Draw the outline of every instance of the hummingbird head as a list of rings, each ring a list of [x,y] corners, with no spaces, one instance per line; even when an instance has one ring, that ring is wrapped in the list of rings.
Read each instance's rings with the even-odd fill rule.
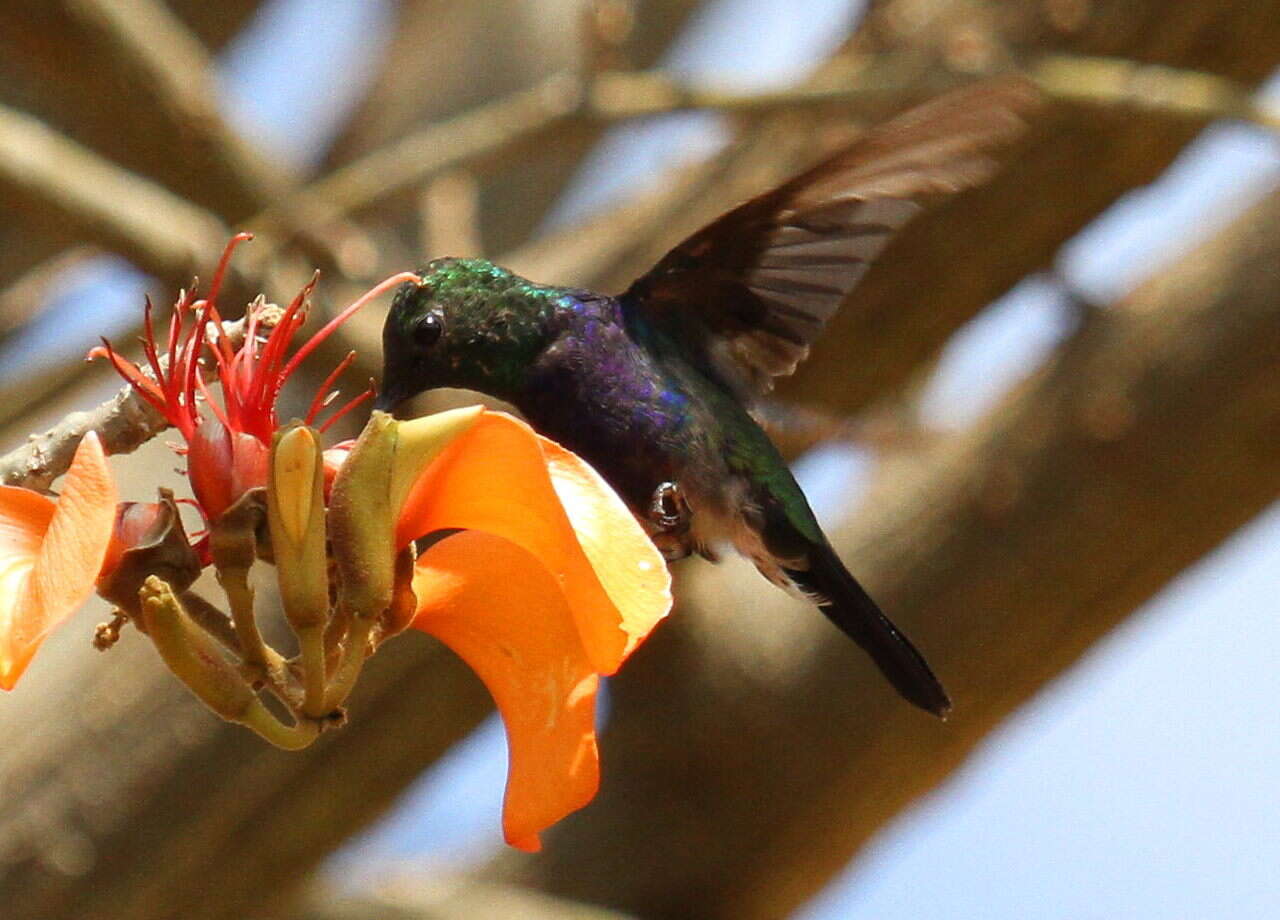
[[[555,291],[538,286],[483,259],[448,259],[434,260],[419,272],[420,282],[405,284],[396,294],[383,327],[383,382],[375,407],[387,411],[420,392],[441,386],[473,389],[509,401],[519,394],[531,364],[546,344]]]

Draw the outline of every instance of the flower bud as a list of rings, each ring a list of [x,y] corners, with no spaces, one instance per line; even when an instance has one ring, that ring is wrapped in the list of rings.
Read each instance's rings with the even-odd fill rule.
[[[218,418],[203,418],[197,426],[190,442],[187,457],[189,476],[195,496],[210,521],[215,522],[248,491],[265,485],[267,466],[267,447],[254,436],[243,432],[229,431]]]
[[[320,626],[326,621],[329,603],[323,491],[324,477],[319,439],[313,429],[296,423],[278,432],[273,441],[267,489],[267,518],[284,611],[294,629]]]
[[[149,576],[138,593],[141,622],[169,668],[202,702],[227,721],[241,721],[257,700],[256,694],[210,635],[193,623],[172,587],[159,577]]]
[[[408,421],[397,421],[385,412],[375,411],[334,480],[330,505],[330,521],[333,552],[340,576],[339,602],[356,617],[376,618],[391,605],[395,581],[396,525],[400,511],[415,481],[453,439],[468,429],[484,410],[477,405]]]
[[[199,576],[202,566],[187,537],[171,492],[161,489],[159,503],[128,502],[119,504],[111,541],[96,584],[98,594],[128,613],[136,615],[140,588],[149,576],[158,576],[178,592],[186,590]]]

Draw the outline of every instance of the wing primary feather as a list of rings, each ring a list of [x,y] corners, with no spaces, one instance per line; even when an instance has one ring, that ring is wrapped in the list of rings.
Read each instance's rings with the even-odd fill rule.
[[[677,246],[628,289],[623,301],[697,352],[693,357],[714,368],[721,378],[747,400],[766,392],[773,376],[791,373],[843,301],[848,300],[876,257],[928,201],[983,183],[997,168],[996,154],[1023,134],[1032,113],[1043,104],[1043,97],[1028,79],[1012,76],[971,85],[945,94],[868,131],[850,145],[787,182],[731,210]]]

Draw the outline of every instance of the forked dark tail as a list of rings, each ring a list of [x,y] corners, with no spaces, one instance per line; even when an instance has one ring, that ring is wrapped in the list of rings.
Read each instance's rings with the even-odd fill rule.
[[[815,545],[809,554],[810,566],[808,570],[785,570],[791,579],[804,590],[827,600],[819,607],[825,615],[868,654],[888,680],[906,700],[939,717],[945,717],[952,705],[947,693],[921,654],[884,614],[875,602],[848,571],[830,545]]]

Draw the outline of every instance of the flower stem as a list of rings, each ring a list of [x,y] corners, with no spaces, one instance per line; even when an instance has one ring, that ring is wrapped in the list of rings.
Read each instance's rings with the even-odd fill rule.
[[[291,725],[287,725],[274,715],[261,700],[255,699],[243,715],[237,721],[254,731],[271,744],[286,750],[299,750],[308,746],[318,737],[322,727],[319,721],[306,718],[299,718]]]
[[[316,626],[296,629],[300,648],[301,671],[304,690],[303,712],[309,717],[318,718],[325,716],[332,708],[326,706],[327,666],[326,661],[325,628],[322,624]]]
[[[264,683],[276,697],[292,711],[297,712],[304,695],[284,658],[266,643],[262,636],[256,619],[254,593],[249,583],[249,573],[256,555],[256,532],[265,519],[263,490],[257,489],[246,493],[211,526],[210,546],[218,579],[227,597],[231,610],[231,619],[239,646],[239,656],[254,680]]]
[[[373,618],[356,616],[352,619],[350,628],[345,639],[340,664],[328,688],[325,707],[330,710],[336,710],[343,704],[353,688],[366,659],[370,633],[373,623]]]
[[[179,595],[192,621],[216,639],[231,653],[240,656],[242,651],[239,638],[226,614],[204,598],[189,590]]]
[[[263,518],[261,496],[248,491],[210,527],[210,547],[218,579],[229,600],[233,622],[241,647],[241,654],[245,663],[266,668],[268,657],[266,645],[258,628],[254,611],[254,596],[247,579],[256,555],[256,531]]]
[[[254,610],[254,593],[248,582],[248,570],[239,568],[217,568],[218,579],[229,601],[234,627],[245,663],[266,668],[268,657],[268,649],[258,627]]]
[[[248,570],[241,568],[218,569],[217,575],[230,604],[237,651],[251,679],[262,682],[285,705],[293,712],[303,703],[304,694],[283,656],[265,642],[258,627],[254,607],[254,593],[248,582]]]

